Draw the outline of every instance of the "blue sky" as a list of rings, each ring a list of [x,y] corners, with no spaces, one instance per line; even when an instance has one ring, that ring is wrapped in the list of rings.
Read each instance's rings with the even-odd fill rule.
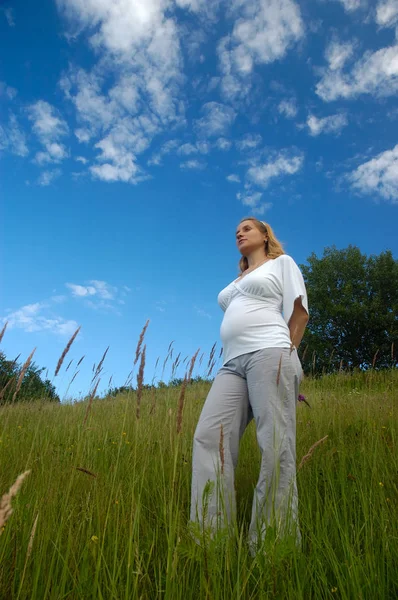
[[[147,318],[147,375],[151,378],[157,356],[165,357],[171,339],[181,356],[192,355],[198,347],[207,352],[218,338],[222,314],[216,302],[218,292],[235,276],[239,256],[234,243],[235,226],[242,217],[253,214],[269,222],[296,262],[303,264],[312,251],[321,256],[324,246],[355,244],[368,255],[390,248],[397,256],[398,166],[398,84],[398,0],[212,0],[62,0],[27,3],[22,0],[0,1],[0,77],[1,277],[0,322],[10,322],[2,346],[8,357],[25,357],[36,347],[35,361],[53,373],[59,354],[78,325],[82,328],[68,358],[74,360],[70,370],[55,380],[62,396],[79,357],[87,355],[70,391],[76,396],[88,392],[91,370],[109,344],[100,388],[106,387],[111,374],[116,385],[122,385],[131,369],[138,336]]]

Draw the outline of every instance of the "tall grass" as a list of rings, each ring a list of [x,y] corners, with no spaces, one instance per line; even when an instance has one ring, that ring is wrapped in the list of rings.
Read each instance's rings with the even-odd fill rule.
[[[180,390],[176,388],[156,389],[156,411],[152,390],[141,390],[139,420],[136,415],[136,395],[132,393],[108,399],[65,405],[35,403],[2,407],[0,414],[0,495],[8,489],[20,472],[32,471],[13,502],[13,512],[0,537],[0,599],[58,600],[69,599],[132,600],[166,598],[170,600],[291,598],[296,599],[394,599],[398,597],[398,532],[397,371],[371,372],[364,374],[326,376],[318,380],[305,380],[302,390],[312,407],[298,404],[297,464],[318,440],[328,436],[312,453],[298,472],[300,522],[303,540],[302,552],[269,537],[266,555],[250,556],[246,542],[253,490],[259,469],[259,455],[252,423],[242,441],[236,480],[239,520],[235,537],[212,540],[200,548],[191,539],[187,525],[189,510],[192,436],[209,386],[204,383],[185,386],[182,419],[177,429]]]

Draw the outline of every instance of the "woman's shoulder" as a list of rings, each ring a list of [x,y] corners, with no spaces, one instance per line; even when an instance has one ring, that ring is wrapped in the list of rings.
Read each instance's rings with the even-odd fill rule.
[[[291,263],[295,263],[294,259],[289,255],[287,254],[282,254],[280,255],[274,259],[274,263],[285,264]]]

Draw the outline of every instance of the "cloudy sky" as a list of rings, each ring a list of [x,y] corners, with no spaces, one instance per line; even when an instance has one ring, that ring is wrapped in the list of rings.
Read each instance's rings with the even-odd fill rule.
[[[0,322],[10,322],[2,346],[10,358],[20,353],[24,359],[35,346],[37,363],[53,370],[64,345],[79,324],[82,328],[69,356],[76,361],[86,355],[74,384],[75,394],[88,392],[91,368],[109,344],[102,383],[105,387],[112,373],[117,384],[123,384],[132,365],[137,336],[148,317],[148,374],[152,374],[157,356],[165,357],[171,339],[184,357],[200,347],[207,352],[218,337],[221,312],[216,303],[217,292],[236,275],[238,254],[233,241],[236,223],[251,213],[271,223],[287,251],[300,264],[313,252],[321,256],[324,246],[355,244],[368,255],[390,248],[397,254],[398,176],[398,43],[398,0],[45,0],[31,4],[20,0],[0,0],[0,76],[1,268]],[[74,368],[57,379],[61,394]]]

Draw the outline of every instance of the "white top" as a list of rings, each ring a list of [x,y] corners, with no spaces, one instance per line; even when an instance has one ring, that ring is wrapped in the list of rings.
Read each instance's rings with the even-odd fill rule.
[[[262,349],[272,347],[290,348],[291,344],[288,324],[294,309],[294,303],[297,298],[301,297],[303,307],[308,311],[308,300],[304,280],[301,272],[294,260],[289,256],[284,254],[263,264],[246,275],[242,279],[231,283],[221,291],[218,297],[218,303],[225,313],[220,332],[224,350],[224,364],[235,357]]]

